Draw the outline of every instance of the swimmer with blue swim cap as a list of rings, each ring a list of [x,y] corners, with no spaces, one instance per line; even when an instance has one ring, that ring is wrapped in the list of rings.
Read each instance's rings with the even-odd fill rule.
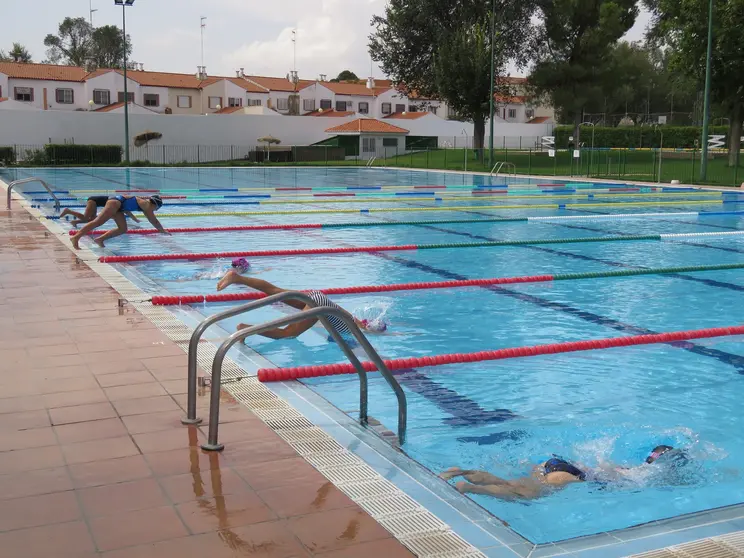
[[[547,461],[533,467],[530,476],[509,480],[504,479],[483,471],[475,470],[465,470],[455,467],[448,469],[439,476],[445,480],[461,477],[465,478],[467,482],[463,481],[457,483],[455,488],[462,493],[470,493],[487,495],[506,500],[535,499],[573,483],[597,479],[591,477],[590,471],[559,457],[555,456]],[[676,463],[687,463],[687,457],[683,451],[666,445],[659,445],[651,451],[642,466],[651,465],[662,459],[674,459]]]
[[[221,291],[233,284],[240,284],[262,292],[269,296],[288,291],[266,281],[250,277],[243,277],[235,270],[231,270],[218,282],[217,290]],[[358,327],[366,332],[381,333],[387,331],[387,324],[381,319],[359,319],[331,301],[325,294],[319,291],[311,291],[306,293],[313,301],[316,307],[328,307],[342,310],[352,318]],[[319,321],[316,317],[311,319],[291,324],[283,328],[277,328],[263,332],[259,335],[273,339],[295,338],[311,328]],[[338,316],[328,315],[327,320],[342,336],[353,336],[347,325]],[[302,311],[311,309],[311,306],[300,300],[286,299],[283,303]],[[251,326],[247,324],[238,324],[238,330]]]

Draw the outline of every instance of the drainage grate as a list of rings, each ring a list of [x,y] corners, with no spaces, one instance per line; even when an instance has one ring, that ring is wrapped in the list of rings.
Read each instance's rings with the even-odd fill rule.
[[[634,555],[632,558],[740,558],[744,557],[744,532],[738,532],[729,534],[690,542],[672,547]]]
[[[348,483],[340,487],[352,500],[359,501],[371,498],[374,499],[384,498],[395,492],[396,488],[392,483],[384,479],[374,480],[366,480]]]
[[[423,533],[446,533],[449,528],[448,526],[434,517],[427,510],[412,514],[409,513],[398,517],[382,518],[378,519],[379,523],[389,531],[397,533],[402,537],[408,537],[419,536]]]
[[[426,556],[430,558],[444,558],[470,556],[483,556],[475,547],[463,548],[463,541],[453,533],[449,532],[447,533],[425,534],[421,536],[416,536],[406,537],[401,540],[409,549],[419,556]]]
[[[744,531],[737,532],[715,537],[714,538],[715,541],[725,544],[729,547],[743,554],[744,554]]]

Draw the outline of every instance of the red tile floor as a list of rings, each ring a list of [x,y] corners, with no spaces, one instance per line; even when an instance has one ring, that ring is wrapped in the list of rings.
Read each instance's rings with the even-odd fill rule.
[[[223,453],[204,453],[198,446],[205,438],[204,427],[185,427],[179,423],[185,403],[186,355],[141,314],[117,307],[118,294],[73,255],[68,249],[20,207],[10,211],[0,211],[0,555],[4,558],[138,558],[307,557],[348,558],[412,556],[399,542],[316,471],[256,417],[225,394],[221,438],[227,445]]]

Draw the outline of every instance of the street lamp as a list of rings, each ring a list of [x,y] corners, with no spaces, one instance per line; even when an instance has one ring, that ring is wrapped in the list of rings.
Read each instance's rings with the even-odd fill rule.
[[[495,78],[494,44],[495,30],[495,0],[492,0],[491,27],[491,52],[490,83],[489,94],[490,98],[489,105],[490,109],[489,126],[489,151],[488,166],[492,168],[493,162],[493,146],[494,124],[494,112]]]
[[[707,178],[708,150],[708,137],[709,129],[710,107],[711,77],[712,41],[713,35],[713,0],[709,0],[708,15],[708,28],[705,81],[704,108],[702,134],[701,154],[700,181],[704,182]]]
[[[592,122],[582,122],[581,126],[582,125],[590,125],[592,128],[592,134],[591,145],[590,158],[589,173],[589,177],[591,174],[591,170],[593,162],[594,141],[595,135],[595,124]]]
[[[658,172],[657,183],[661,183],[661,172],[663,156],[663,131],[660,126],[656,125],[655,128],[661,135],[660,140],[659,159]]]
[[[124,88],[124,105],[125,127],[125,164],[129,164],[130,160],[129,143],[129,122],[128,99],[127,70],[127,44],[125,7],[130,7],[134,4],[134,0],[114,0],[115,5],[122,5],[123,38],[123,66]]]

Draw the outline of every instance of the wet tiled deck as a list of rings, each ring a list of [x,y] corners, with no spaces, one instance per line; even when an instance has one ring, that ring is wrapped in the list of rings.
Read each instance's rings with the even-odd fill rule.
[[[0,212],[0,556],[11,558],[74,558],[221,557],[246,556],[282,558],[320,556],[331,558],[378,556],[393,558],[413,555],[303,459],[260,420],[226,394],[223,398],[220,438],[228,445],[222,453],[204,453],[198,446],[205,438],[205,427],[184,427],[180,422],[185,404],[186,355],[148,320],[132,310],[118,308],[118,294],[76,257],[23,209]],[[207,399],[202,393],[198,404],[204,409]]]

